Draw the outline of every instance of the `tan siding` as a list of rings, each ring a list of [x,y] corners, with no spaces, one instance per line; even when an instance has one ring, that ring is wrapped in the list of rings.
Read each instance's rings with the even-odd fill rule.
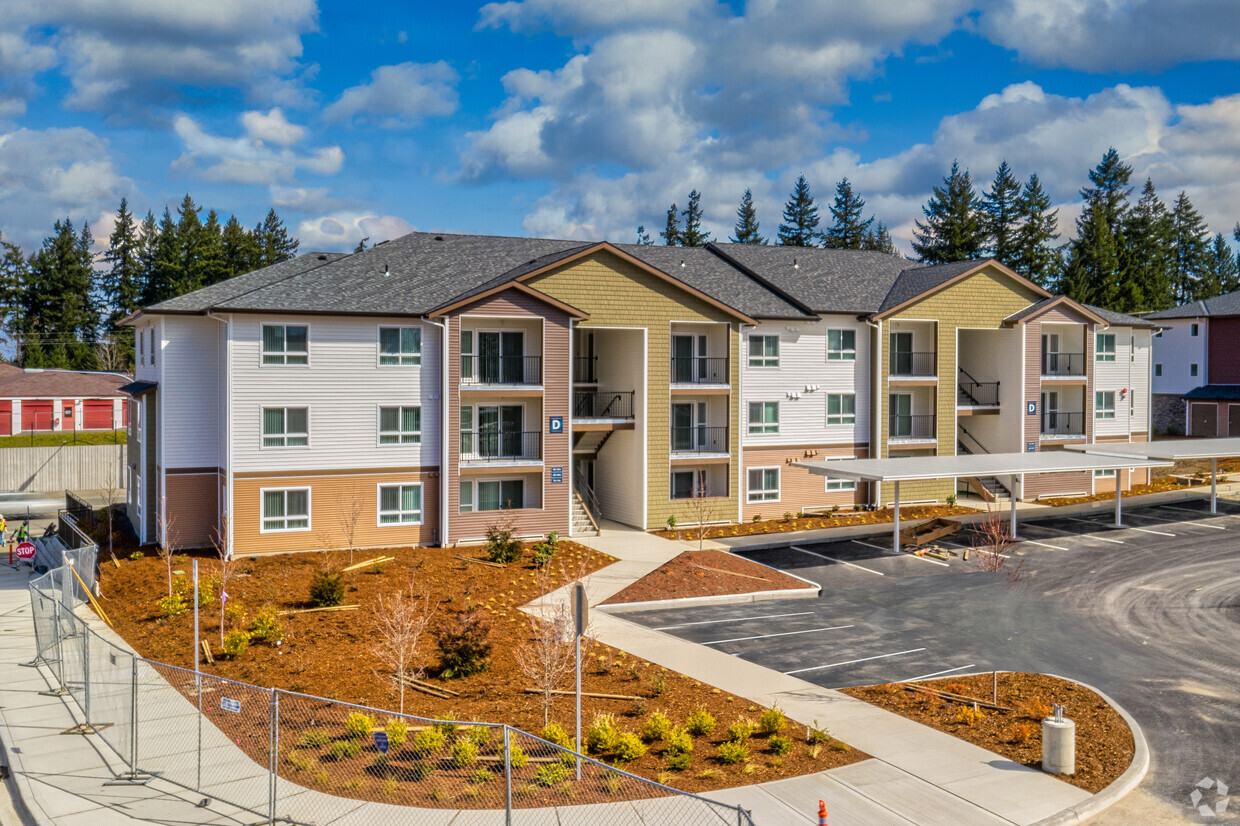
[[[870,501],[869,484],[859,483],[856,491],[825,491],[825,477],[810,474],[808,470],[791,466],[787,460],[802,461],[807,459],[824,460],[843,457],[852,458],[868,458],[868,447],[822,445],[803,448],[768,448],[764,449],[746,448],[744,455],[745,472],[741,475],[739,492],[743,502],[743,518],[747,521],[759,515],[765,518],[773,518],[787,511],[796,512],[802,509],[838,505],[843,508],[856,504],[864,504]],[[780,471],[780,502],[747,502],[747,471],[751,468],[765,468],[778,467]],[[816,455],[806,455],[813,451]]]
[[[1076,473],[1046,474],[1029,474],[1025,476],[1021,493],[1022,498],[1031,500],[1039,497],[1060,494],[1092,494],[1092,473],[1087,471]]]

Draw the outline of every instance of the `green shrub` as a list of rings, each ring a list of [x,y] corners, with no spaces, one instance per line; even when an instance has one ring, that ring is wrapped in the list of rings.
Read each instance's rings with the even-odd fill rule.
[[[693,744],[692,739],[686,730],[680,727],[676,727],[667,732],[663,738],[666,752],[678,752],[691,753],[693,749]]]
[[[420,731],[413,736],[409,745],[410,749],[416,756],[425,757],[433,754],[442,749],[446,741],[445,735],[436,727],[432,727]]]
[[[470,605],[463,611],[457,613],[452,621],[440,627],[436,633],[436,644],[440,653],[441,677],[448,679],[470,676],[485,670],[488,665],[492,646],[489,640],[490,628],[482,611]]]
[[[651,677],[651,693],[653,697],[658,697],[665,693],[668,687],[668,677],[666,671],[664,670],[654,673]]]
[[[489,726],[475,725],[466,728],[463,733],[472,742],[480,748],[484,748],[490,744],[492,737],[492,732]]]
[[[240,657],[247,649],[250,641],[250,637],[249,633],[241,629],[235,629],[226,633],[221,649],[223,654],[230,659],[235,659]]]
[[[689,734],[693,736],[708,736],[716,729],[716,721],[713,715],[709,711],[704,708],[699,708],[692,712],[688,717],[686,723],[686,728]]]
[[[271,643],[276,643],[283,640],[285,629],[279,619],[276,611],[273,607],[267,606],[260,610],[256,615],[250,626],[251,640],[263,641]]]
[[[720,761],[725,764],[731,765],[743,762],[747,760],[749,755],[746,743],[742,741],[730,740],[719,745],[717,751],[717,755]]]
[[[410,764],[404,771],[404,775],[416,782],[424,779],[430,776],[433,772],[433,766],[421,761]]]
[[[298,771],[308,771],[314,767],[314,762],[295,749],[289,751],[286,757],[286,762]]]
[[[162,598],[157,601],[157,606],[161,615],[168,618],[176,617],[185,614],[188,609],[186,602],[182,596],[178,593],[174,592],[173,594]]]
[[[814,745],[824,744],[830,741],[830,736],[828,732],[825,728],[818,728],[815,720],[815,726],[807,727],[807,732],[806,737],[807,743]]]
[[[793,743],[790,738],[782,735],[774,734],[768,738],[768,745],[772,753],[781,756],[787,754],[792,748]]]
[[[518,745],[512,744],[510,748],[509,762],[513,768],[518,769],[522,768],[528,764],[529,758],[522,748]]]
[[[338,740],[332,742],[328,750],[329,757],[334,760],[338,760],[355,757],[361,753],[361,744],[356,740]]]
[[[494,774],[488,769],[484,767],[479,767],[472,772],[469,782],[476,784],[482,784],[490,782],[494,779]]]
[[[632,733],[622,732],[617,735],[612,751],[615,758],[621,762],[631,762],[643,756],[647,750],[638,737]]]
[[[545,542],[538,542],[533,547],[534,554],[533,559],[535,565],[541,568],[547,565],[554,557],[556,552],[556,548],[550,544]]]
[[[742,743],[750,738],[756,729],[755,723],[743,717],[738,717],[735,722],[728,727],[727,732],[727,740]]]
[[[614,748],[619,732],[616,727],[614,717],[609,714],[597,714],[587,729],[583,736],[584,743],[587,753],[594,754],[609,752]]]
[[[315,573],[310,586],[309,595],[311,604],[316,607],[330,607],[339,605],[343,602],[345,594],[345,587],[343,575],[339,572],[322,570]]]
[[[198,590],[198,605],[200,608],[205,607],[213,603],[215,599],[218,583],[215,578],[210,578],[204,579],[200,578]],[[187,591],[187,595],[192,594],[192,583]]]
[[[351,737],[355,739],[360,739],[368,737],[371,733],[375,726],[375,721],[371,716],[363,712],[356,711],[349,714],[345,721],[344,725],[346,733]]]
[[[450,737],[454,735],[460,727],[455,721],[447,718],[437,718],[432,725],[446,737]]]
[[[391,719],[386,722],[384,726],[384,730],[388,737],[389,747],[394,749],[403,745],[407,739],[408,728],[406,723],[400,719]]]
[[[568,779],[572,774],[572,770],[567,766],[562,763],[555,763],[551,764],[546,764],[538,767],[535,773],[534,783],[546,787],[551,787]]]
[[[479,749],[477,744],[469,738],[460,738],[455,741],[451,748],[451,753],[452,761],[458,768],[464,768],[472,765],[477,762]]]
[[[641,733],[642,739],[648,742],[664,739],[671,728],[671,723],[667,716],[661,712],[656,711],[648,717],[642,728]]]
[[[331,737],[326,731],[319,729],[309,729],[301,733],[296,743],[296,748],[308,748],[319,747],[325,745],[331,741]]]
[[[669,752],[665,753],[667,766],[671,769],[677,771],[684,771],[690,767],[692,759],[690,753],[677,751],[678,752]]]
[[[788,722],[786,716],[780,708],[776,705],[762,712],[759,719],[759,728],[763,733],[772,735],[781,733],[786,727]]]
[[[751,521],[755,523],[760,522],[761,520],[761,514],[754,514]]]
[[[666,520],[666,526],[668,530],[673,530],[676,528],[677,522],[675,515],[669,515]]]
[[[568,734],[558,723],[552,722],[546,725],[542,730],[541,735],[542,739],[561,747],[571,749],[573,748],[572,738]]]
[[[510,521],[503,524],[493,524],[486,529],[486,548],[487,558],[493,562],[507,564],[519,560],[521,555],[521,542],[514,537],[514,524]]]
[[[145,554],[140,550],[135,550],[130,554],[128,558],[132,561],[137,561],[145,558]]]

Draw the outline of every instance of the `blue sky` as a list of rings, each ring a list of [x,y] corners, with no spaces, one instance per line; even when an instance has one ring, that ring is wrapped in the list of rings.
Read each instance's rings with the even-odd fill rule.
[[[1061,229],[1070,232],[1085,174],[1111,144],[1169,200],[1185,189],[1215,230],[1229,234],[1240,216],[1240,8],[1231,0],[934,0],[804,0],[719,3],[712,0],[516,0],[488,4],[313,0],[216,0],[195,5],[176,0],[7,0],[0,24],[0,233],[30,249],[60,216],[88,222],[101,238],[122,195],[139,213],[176,205],[185,193],[252,226],[273,205],[310,249],[350,249],[363,235],[375,242],[414,229],[630,241],[639,222],[657,232],[668,204],[700,189],[709,227],[721,239],[729,233],[741,191],[753,188],[764,232],[773,236],[792,181],[804,172],[823,207],[846,175],[904,249],[930,190],[957,157],[983,186],[1005,157],[1021,179],[1036,171],[1060,207]]]

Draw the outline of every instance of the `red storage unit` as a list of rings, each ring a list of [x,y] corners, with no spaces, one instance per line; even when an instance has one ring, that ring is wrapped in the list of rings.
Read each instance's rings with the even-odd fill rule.
[[[0,402],[0,436],[6,436],[11,435],[12,415],[12,402],[9,400],[4,400]]]
[[[113,426],[113,401],[109,399],[88,399],[83,401],[83,430],[111,430]]]
[[[23,400],[21,404],[21,427],[23,432],[34,431],[49,431],[53,429],[54,405],[53,400]]]

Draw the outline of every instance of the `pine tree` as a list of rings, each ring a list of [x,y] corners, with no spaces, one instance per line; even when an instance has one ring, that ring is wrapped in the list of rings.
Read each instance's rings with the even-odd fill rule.
[[[975,259],[981,254],[985,241],[985,235],[978,212],[980,204],[967,170],[961,171],[957,162],[953,161],[949,176],[944,179],[944,187],[935,187],[930,201],[922,208],[927,222],[916,221],[913,248],[923,262],[931,265]]]
[[[259,251],[258,246],[250,232],[243,227],[234,215],[223,226],[222,239],[224,269],[228,278],[250,272],[258,267]]]
[[[258,257],[255,268],[266,267],[295,257],[299,246],[299,241],[290,235],[282,220],[272,207],[261,223],[255,228],[252,234],[258,248]]]
[[[862,249],[870,233],[870,227],[874,220],[873,216],[865,220],[861,220],[866,201],[854,192],[851,184],[846,177],[837,183],[834,203],[829,209],[834,221],[823,233],[823,246],[827,248],[840,249]]]
[[[139,241],[140,245],[139,256],[141,268],[141,277],[139,291],[139,306],[145,307],[155,303],[156,286],[155,267],[155,261],[158,251],[159,231],[153,211],[148,210],[139,230]]]
[[[134,218],[128,208],[127,199],[122,198],[117,212],[113,231],[109,237],[109,248],[102,256],[108,267],[101,274],[101,291],[108,314],[105,324],[106,336],[116,343],[122,353],[132,352],[133,328],[117,326],[120,319],[138,309],[143,274],[142,245]]]
[[[816,245],[819,235],[817,228],[820,220],[807,180],[803,174],[798,177],[792,193],[784,208],[783,216],[784,222],[777,228],[780,245],[806,247]]]
[[[1058,211],[1051,209],[1052,201],[1042,187],[1036,172],[1026,182],[1016,203],[1017,227],[1015,234],[1011,268],[1043,288],[1050,288],[1058,275],[1062,265],[1061,253],[1054,243],[1058,236]]]
[[[983,228],[987,238],[986,244],[989,255],[1008,267],[1012,267],[1016,261],[1017,231],[1019,227],[1019,213],[1018,204],[1021,192],[1021,184],[1013,175],[1007,161],[1003,159],[989,189],[983,194],[981,204]]]
[[[361,239],[355,247],[352,252],[355,254],[363,252],[367,249],[367,242],[369,239],[369,235]]]
[[[98,310],[92,299],[93,269],[92,240],[88,226],[77,234],[70,219],[55,222],[52,235],[45,238],[41,249],[31,256],[26,276],[16,292],[14,332],[19,339],[18,356],[21,365],[78,369],[92,369],[94,365],[94,346],[97,332]]]
[[[684,212],[684,227],[680,234],[681,245],[692,247],[704,246],[711,241],[709,232],[702,229],[701,223],[702,213],[700,202],[701,197],[699,192],[695,189],[689,193],[687,206]]]
[[[183,268],[184,258],[177,230],[177,224],[172,218],[169,210],[166,206],[154,239],[152,269],[150,287],[150,299],[143,302],[149,305],[169,299],[179,294],[179,289],[183,282]]]
[[[862,249],[883,252],[898,257],[902,257],[894,244],[886,225],[881,222],[877,222],[872,231],[868,233],[863,240]]]
[[[199,256],[198,267],[200,275],[200,286],[207,286],[225,280],[230,276],[227,264],[219,216],[215,209],[210,209],[206,220],[202,226],[199,247]]]
[[[667,212],[665,229],[659,234],[664,240],[665,245],[670,246],[678,245],[681,239],[681,235],[679,227],[679,212],[677,204],[674,201],[670,206]]]
[[[1128,199],[1131,189],[1128,185],[1133,170],[1131,166],[1124,164],[1115,148],[1110,147],[1097,166],[1087,174],[1093,186],[1082,188],[1080,194],[1087,204],[1102,203],[1105,217],[1113,232],[1118,232],[1128,208]]]
[[[1197,284],[1196,299],[1204,299],[1235,291],[1240,288],[1240,265],[1231,250],[1223,234],[1217,233],[1208,251],[1201,279]]]
[[[28,264],[19,246],[5,240],[0,232],[0,321],[3,325],[3,332],[0,336],[0,343],[8,344],[11,340],[11,332],[18,321],[17,314],[17,304],[20,292],[28,277]]]
[[[737,212],[737,221],[734,229],[734,233],[730,240],[734,243],[756,245],[766,244],[766,239],[761,236],[751,189],[747,188],[743,194]]]
[[[1173,267],[1171,276],[1172,288],[1178,304],[1199,298],[1198,285],[1209,254],[1208,229],[1204,220],[1193,206],[1186,193],[1182,191],[1176,200],[1172,210],[1173,235],[1172,239]]]
[[[1069,260],[1060,284],[1060,292],[1077,301],[1109,308],[1115,305],[1118,289],[1118,281],[1116,277],[1119,265],[1119,255],[1113,233],[1107,219],[1105,202],[1100,200],[1090,204],[1087,212],[1078,223],[1080,234],[1071,246]]]
[[[1152,180],[1147,179],[1137,204],[1128,211],[1124,220],[1120,264],[1117,310],[1128,313],[1163,309],[1174,305],[1170,277],[1173,267],[1173,240],[1174,229],[1171,216],[1158,194]]]
[[[203,271],[203,263],[205,240],[203,233],[203,225],[199,217],[200,207],[196,205],[191,196],[187,192],[178,208],[178,216],[176,231],[177,250],[179,258],[179,275],[174,286],[174,294],[178,295],[198,289],[206,283]]]
[[[636,245],[652,245],[653,243],[649,234],[646,230],[645,225],[638,225],[636,232]]]

